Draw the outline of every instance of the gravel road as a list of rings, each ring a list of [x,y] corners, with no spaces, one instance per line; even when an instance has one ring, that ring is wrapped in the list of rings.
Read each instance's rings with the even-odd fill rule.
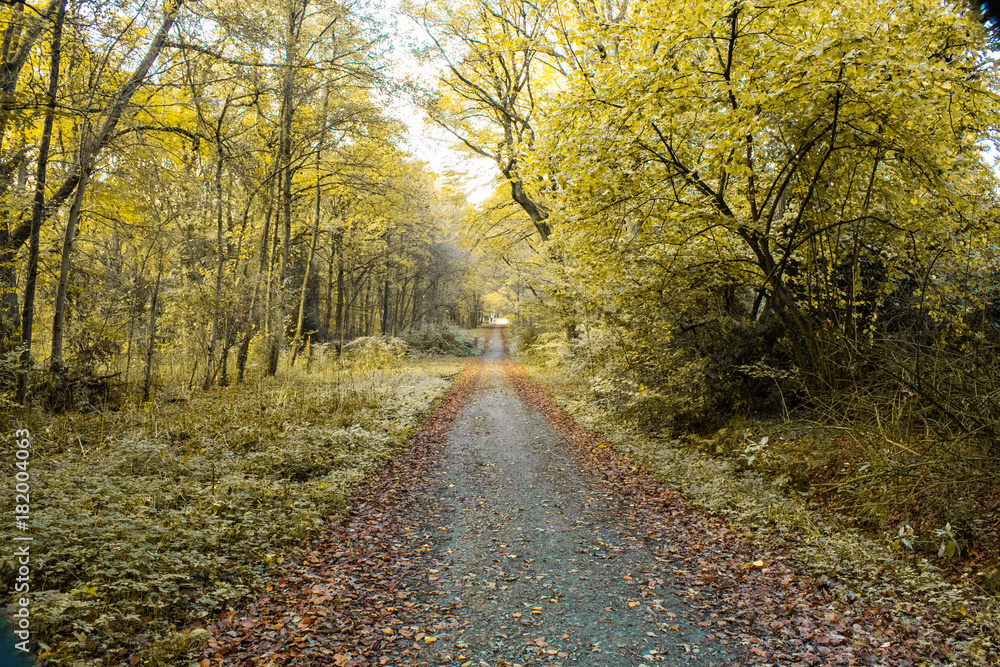
[[[489,339],[476,387],[448,437],[444,452],[431,471],[434,479],[423,506],[423,530],[427,540],[426,579],[418,588],[421,605],[450,611],[451,620],[437,635],[438,663],[461,665],[633,665],[663,663],[671,665],[710,665],[739,664],[696,623],[706,621],[708,611],[686,604],[683,585],[671,575],[671,562],[657,553],[655,542],[647,543],[644,527],[630,524],[629,513],[601,481],[591,476],[543,416],[516,397],[504,380],[505,355],[498,335]]]

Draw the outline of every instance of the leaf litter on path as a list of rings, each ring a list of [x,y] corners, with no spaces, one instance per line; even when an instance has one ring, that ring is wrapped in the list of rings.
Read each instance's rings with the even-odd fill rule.
[[[697,510],[571,420],[502,351],[496,336],[482,359],[471,363],[409,449],[383,468],[355,498],[349,510],[290,557],[281,576],[251,605],[214,621],[201,665],[459,665],[463,667],[531,665],[895,665],[948,664],[952,645],[971,630],[959,623],[933,618],[933,610],[903,606],[888,608],[834,599],[827,587],[797,570],[789,546],[776,542],[763,549],[745,530]]]

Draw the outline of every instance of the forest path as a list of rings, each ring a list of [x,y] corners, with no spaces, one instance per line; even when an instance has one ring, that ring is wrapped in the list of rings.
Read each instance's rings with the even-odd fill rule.
[[[432,468],[433,484],[423,503],[427,518],[425,534],[432,535],[428,579],[419,598],[424,603],[448,606],[457,623],[438,632],[441,662],[483,664],[545,664],[557,662],[580,665],[689,664],[720,664],[720,644],[705,638],[706,613],[683,603],[685,585],[674,581],[670,560],[658,554],[614,491],[590,473],[544,416],[519,398],[505,380],[506,357],[500,335],[493,335],[488,342],[475,391],[451,430],[442,454]]]
[[[200,667],[303,665],[452,665],[456,667],[691,665],[745,665],[803,652],[807,647],[779,617],[794,614],[803,601],[814,597],[781,553],[771,553],[766,567],[752,541],[721,519],[699,511],[570,420],[504,353],[503,330],[492,330],[484,355],[469,363],[434,415],[405,451],[385,464],[355,495],[349,508],[287,558],[265,593],[244,608],[228,612],[207,625],[210,636],[201,653]],[[838,629],[847,619],[830,614],[807,627],[813,637],[824,623]],[[784,639],[773,639],[773,627],[781,627]]]

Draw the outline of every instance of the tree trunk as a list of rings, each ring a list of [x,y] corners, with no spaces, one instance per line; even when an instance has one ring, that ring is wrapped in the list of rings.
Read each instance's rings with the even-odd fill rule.
[[[237,364],[237,372],[236,383],[241,384],[244,380],[245,370],[251,338],[248,332],[248,334],[244,336],[240,343],[236,360]]]
[[[291,207],[292,173],[289,156],[283,175],[281,196],[282,228],[283,237],[282,246],[279,262],[279,279],[276,291],[276,297],[278,301],[278,315],[275,329],[272,333],[273,338],[271,348],[272,362],[269,366],[269,375],[273,376],[277,369],[277,362],[284,344],[287,317],[285,292],[287,280],[287,266],[290,253],[290,246],[292,215]]]
[[[316,214],[310,250],[307,259],[300,292],[299,299],[297,321],[293,347],[293,357],[291,363],[293,365],[300,349],[303,332],[308,281],[317,245],[317,241],[319,233],[320,211],[320,199],[319,188],[317,185],[316,208]]]
[[[150,309],[149,332],[149,337],[146,355],[146,363],[142,397],[143,404],[149,400],[152,380],[152,368],[155,349],[157,329],[157,319],[158,297],[162,274],[162,267],[158,272],[157,279],[151,301]]]
[[[229,354],[232,346],[230,341],[230,337],[228,331],[224,337],[223,348],[220,355],[221,361],[221,373],[219,383],[220,387],[225,387],[229,386],[228,365]]]
[[[425,314],[422,310],[423,291],[420,287],[420,279],[418,275],[414,281],[414,285],[412,293],[412,302],[410,324],[410,329],[420,328],[425,319]]]
[[[345,334],[345,320],[344,316],[345,298],[345,281],[344,283],[345,274],[342,257],[341,256],[339,263],[337,281],[336,327],[337,335],[339,339],[339,343],[338,354],[342,352]]]
[[[291,203],[292,179],[292,171],[290,163],[290,145],[283,147],[282,153],[287,161],[283,169],[281,195],[281,211],[283,239],[279,261],[278,282],[276,289],[276,298],[278,302],[278,314],[276,326],[272,332],[271,354],[274,361],[269,366],[269,375],[273,376],[277,369],[277,360],[283,347],[286,330],[286,304],[285,293],[287,278],[287,266],[290,253],[290,244],[292,217]]]
[[[17,399],[23,406],[27,403],[29,376],[31,365],[31,345],[38,266],[40,228],[45,207],[45,189],[48,155],[51,139],[56,97],[58,90],[62,30],[65,13],[65,0],[60,3],[56,16],[53,33],[47,105],[37,161],[36,180],[30,230],[29,258],[22,315],[20,370],[18,377]]]
[[[63,342],[68,283],[73,245],[85,191],[89,180],[89,170],[84,169],[68,217],[62,248],[59,280],[55,299],[52,338],[51,369],[53,384],[52,402],[54,411],[61,414],[65,408],[65,369],[63,357]]]
[[[292,217],[292,183],[293,171],[291,158],[295,71],[294,63],[300,25],[305,12],[303,6],[300,12],[290,8],[288,19],[288,31],[285,49],[285,71],[283,76],[280,120],[279,153],[282,172],[280,211],[284,236],[280,264],[278,294],[278,321],[271,347],[271,362],[268,369],[269,375],[273,376],[276,372],[278,359],[283,346],[286,327],[286,305],[285,294],[290,244]]]
[[[273,225],[273,236],[269,244],[269,256],[267,268],[266,290],[264,314],[265,332],[267,339],[267,349],[268,359],[267,374],[272,377],[275,373],[277,366],[277,343],[274,331],[275,327],[272,323],[272,295],[274,291],[273,277],[279,241],[279,225],[276,219]],[[273,205],[269,204],[269,212]]]
[[[203,384],[203,390],[209,390],[212,384],[214,368],[214,359],[218,338],[218,334],[221,305],[221,296],[227,248],[223,219],[222,180],[223,162],[221,140],[217,147],[219,151],[215,177],[215,192],[217,200],[217,213],[216,217],[217,229],[217,271],[211,335],[207,357],[206,374]]]
[[[405,330],[404,323],[407,308],[406,303],[408,295],[408,291],[409,279],[403,281],[403,284],[397,292],[392,322],[393,335],[398,335],[398,332]]]
[[[382,302],[382,308],[381,331],[382,335],[387,337],[391,334],[388,329],[390,321],[390,282],[387,278],[384,282],[384,288]]]
[[[272,176],[272,182],[269,187],[268,195],[268,203],[265,215],[261,239],[260,260],[258,278],[258,284],[261,275],[266,273],[263,320],[265,336],[270,334],[270,322],[271,286],[276,242],[276,233],[273,242],[271,226],[274,208],[276,187],[274,183],[278,176],[277,163],[277,156],[275,170]]]
[[[335,257],[334,251],[331,250],[327,268],[326,285],[326,303],[323,314],[322,333],[323,339],[328,342],[332,337],[331,325],[333,322],[333,315],[335,300],[335,285],[334,281],[335,267],[334,261]]]
[[[313,263],[318,241],[321,217],[322,191],[320,173],[322,149],[326,134],[326,121],[330,90],[328,84],[325,90],[322,111],[322,119],[323,125],[321,129],[316,152],[316,167],[317,177],[315,197],[313,235],[300,290],[298,312],[293,347],[293,356],[291,362],[293,366],[298,355],[303,333],[304,320],[308,282]]]
[[[371,298],[371,287],[372,281],[369,279],[365,281],[365,290],[363,314],[364,316],[364,336],[373,336],[374,318],[372,313]]]
[[[339,238],[340,233],[339,231],[333,235],[331,242],[330,255],[328,264],[327,287],[327,303],[324,320],[324,329],[325,339],[329,340],[339,334],[339,331],[330,330],[333,322],[333,315],[336,302],[334,277],[335,271],[335,258],[338,254]]]

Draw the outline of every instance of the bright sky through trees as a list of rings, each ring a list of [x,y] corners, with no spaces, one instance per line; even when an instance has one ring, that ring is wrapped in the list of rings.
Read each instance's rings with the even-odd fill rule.
[[[496,178],[495,167],[490,161],[471,156],[466,152],[456,150],[456,139],[436,125],[428,122],[427,115],[414,101],[412,91],[403,90],[386,97],[387,111],[407,125],[406,147],[415,158],[425,161],[435,173],[450,179],[451,183],[467,194],[472,203],[478,203],[489,197],[495,187]],[[413,55],[413,48],[425,48],[432,43],[423,27],[400,11],[398,0],[390,0],[375,10],[374,15],[391,33],[390,65],[392,78],[398,82],[407,82],[423,90],[436,89],[443,62],[422,62]]]

